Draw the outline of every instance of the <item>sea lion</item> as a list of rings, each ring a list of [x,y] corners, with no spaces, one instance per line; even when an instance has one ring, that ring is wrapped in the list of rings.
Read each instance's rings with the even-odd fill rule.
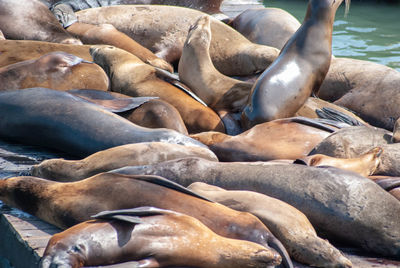
[[[321,154],[315,154],[296,160],[295,163],[303,163],[309,166],[331,166],[355,172],[362,176],[367,177],[375,173],[380,163],[380,156],[383,151],[381,147],[376,147],[371,150],[363,154],[356,158],[336,158]]]
[[[133,97],[144,96],[154,96],[159,97],[174,106],[179,112],[189,132],[194,133],[211,130],[223,132],[225,129],[221,120],[216,113],[209,108],[203,105],[181,90],[158,77],[157,72],[155,68],[144,63],[137,57],[121,49],[110,46],[102,46],[93,46],[90,50],[93,60],[103,68],[110,77],[110,87],[111,91],[125,94]]]
[[[232,136],[217,132],[205,132],[191,135],[191,137],[207,145],[217,156],[220,161],[265,161],[277,159],[290,159],[294,160],[298,158],[305,157],[312,149],[333,132],[335,131],[333,128],[320,124],[314,120],[300,117],[293,117],[295,118],[280,119],[257,125],[250,129],[236,136]]]
[[[201,143],[175,131],[166,129],[151,129],[138,126],[121,117],[110,112],[97,105],[90,103],[65,92],[41,88],[34,88],[21,90],[0,92],[0,138],[57,149],[79,157],[85,157],[98,151],[124,144],[143,142],[159,141],[204,147]]]
[[[188,136],[188,132],[180,114],[175,107],[166,102],[161,100],[156,97],[136,97],[136,98],[114,92],[107,91],[107,92],[95,90],[80,89],[78,90],[68,90],[69,93],[101,106],[108,110],[117,114],[138,125],[149,128],[166,128],[174,130]]]
[[[30,40],[35,40],[52,42],[70,44],[76,44],[81,45],[80,40],[74,38],[62,28],[58,21],[50,11],[47,6],[40,1],[36,0],[0,0],[0,10],[2,10],[2,14],[0,18],[0,27],[7,39],[16,39],[21,40],[25,39]]]
[[[310,155],[317,154],[322,154],[334,157],[345,158],[355,158],[375,147],[381,147],[383,151],[380,157],[381,161],[374,175],[400,176],[400,167],[399,163],[400,155],[400,143],[391,143],[392,137],[392,133],[386,130],[372,127],[362,126],[357,127],[346,128],[337,131],[322,141],[310,153]]]
[[[43,87],[58,90],[65,90],[77,88],[86,88],[107,91],[109,86],[109,80],[107,75],[100,66],[92,62],[86,61],[74,55],[63,52],[50,52],[37,59],[24,61],[9,65],[4,67],[0,67],[0,90],[8,90],[29,88],[36,87]]]
[[[209,201],[202,197],[179,185],[157,176],[134,176],[111,173],[102,173],[78,182],[56,182],[34,177],[13,177],[0,181],[0,200],[9,205],[18,208],[39,218],[55,225],[60,228],[67,228],[84,221],[89,220],[90,216],[105,210],[124,209],[145,206],[151,206],[183,213],[196,218],[217,234],[230,238],[250,241],[258,243],[268,248],[272,246],[279,251],[287,253],[282,245],[256,217],[248,213],[236,211],[222,205]],[[281,256],[271,249],[274,253],[270,265],[279,264],[281,260]]]
[[[152,142],[150,143],[139,143],[122,145],[98,152],[81,160],[50,159],[44,161],[39,164],[32,167],[31,172],[32,176],[58,181],[76,181],[84,179],[99,173],[115,169],[126,166],[137,166],[157,163],[178,158],[191,157],[201,157],[213,161],[217,161],[216,157],[209,149],[191,146],[187,146],[158,142]]]
[[[214,201],[227,206],[233,209],[251,213],[260,219],[284,245],[288,252],[295,260],[312,266],[321,267],[351,267],[351,262],[341,254],[339,250],[332,246],[329,242],[318,237],[313,227],[305,215],[295,208],[277,199],[256,192],[248,191],[228,191],[218,187],[199,182],[196,182],[189,185],[187,188]]]
[[[140,4],[163,5],[169,5],[187,7],[192,9],[196,9],[203,12],[211,14],[220,13],[220,7],[223,0],[166,0],[109,0],[98,0],[94,1],[88,0],[48,0],[53,7],[59,4],[64,4],[68,5],[75,11],[92,8],[105,6],[116,5],[136,5]]]
[[[144,5],[121,5],[88,9],[77,12],[78,22],[96,24],[111,24],[120,31],[126,34],[145,47],[154,52],[157,56],[162,58],[169,62],[177,61],[180,57],[181,53],[190,25],[194,24],[197,19],[205,13],[199,11],[187,8],[170,6]],[[252,43],[232,28],[214,18],[210,18],[212,35],[213,36],[210,47],[210,54],[214,65],[220,72],[226,75],[244,75],[256,73],[264,70],[277,57],[278,53],[277,49]]]
[[[393,128],[393,133],[391,142],[392,141],[394,143],[399,143],[400,141],[400,116],[396,121]]]
[[[203,182],[230,190],[247,190],[259,192],[286,202],[303,212],[317,230],[329,239],[342,240],[365,249],[386,256],[400,258],[400,203],[393,197],[372,181],[355,173],[331,167],[310,167],[296,164],[288,165],[265,165],[261,162],[247,163],[231,163],[213,162],[198,158],[186,158],[163,162],[153,165],[134,167],[127,167],[112,171],[119,174],[149,174],[163,176],[182,185],[187,186],[194,182]]]
[[[297,19],[285,10],[278,8],[250,8],[252,9],[247,9],[235,17],[229,24],[231,26],[251,41],[258,44],[270,46],[281,49],[293,34],[297,31],[301,24]]]
[[[99,44],[112,45],[118,47],[127,51],[135,55],[139,58],[146,63],[159,68],[164,69],[168,71],[173,72],[173,67],[168,63],[162,59],[159,58],[146,48],[142,46],[132,39],[123,33],[119,31],[113,26],[109,24],[97,25],[76,22],[71,25],[66,29],[69,33],[78,38],[85,44]]]
[[[41,261],[41,268],[60,267],[73,267],[105,265],[136,260],[140,267],[169,267],[184,266],[210,268],[223,268],[264,267],[273,260],[272,252],[260,245],[251,242],[226,238],[218,235],[213,232],[206,226],[195,218],[172,211],[149,207],[141,207],[133,209],[104,212],[95,215],[96,220],[87,221],[74,226],[60,233],[53,235],[48,244]]]
[[[86,45],[77,45],[61,44],[48,42],[25,40],[0,40],[0,67],[6,66],[12,64],[22,61],[36,59],[46,54],[51,52],[62,51],[67,53],[72,54],[83,59],[87,61],[92,61],[92,57],[91,57],[89,52],[90,46]]]
[[[400,98],[400,94],[398,91],[398,85],[400,82],[400,72],[392,68],[374,62],[345,58],[333,58],[330,69],[322,85],[318,96],[323,99],[347,108],[353,111],[370,124],[374,126],[392,130],[396,121],[400,116],[398,99]]]
[[[256,124],[280,118],[292,117],[304,104],[312,92],[316,94],[328,71],[332,54],[332,35],[334,18],[337,9],[344,0],[309,0],[308,9],[303,23],[293,36],[289,39],[281,51],[279,56],[269,68],[263,72],[254,85],[250,94],[247,104],[242,113],[242,123],[243,127],[248,129]],[[348,7],[351,0],[346,0],[346,10]]]

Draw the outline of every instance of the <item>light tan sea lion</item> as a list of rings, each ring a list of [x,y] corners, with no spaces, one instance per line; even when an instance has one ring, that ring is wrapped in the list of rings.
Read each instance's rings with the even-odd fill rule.
[[[76,181],[81,180],[102,172],[108,171],[126,166],[135,166],[152,164],[178,158],[191,157],[201,157],[213,161],[217,161],[216,156],[209,150],[205,148],[200,148],[191,146],[175,145],[159,142],[153,142],[149,143],[142,143],[130,144],[114,147],[91,155],[81,160],[50,159],[33,166],[31,172],[33,176],[58,181]]]
[[[229,24],[231,26],[251,41],[258,44],[270,46],[281,49],[289,39],[297,30],[301,24],[297,19],[285,10],[277,8],[253,8],[251,9],[247,9],[235,17]]]
[[[142,46],[132,39],[123,33],[119,31],[113,26],[111,24],[95,25],[83,23],[76,22],[67,28],[67,31],[81,40],[85,44],[99,44],[112,45],[118,47],[127,51],[133,54],[138,57],[144,62],[151,65],[168,71],[173,72],[173,68],[170,64],[154,55],[151,51],[146,48]]]
[[[312,225],[304,214],[290,205],[277,199],[256,192],[246,191],[228,191],[216,186],[210,185],[200,182],[196,182],[188,186],[189,189],[216,202],[220,203],[236,210],[248,212],[258,217],[284,245],[291,257],[297,261],[313,266],[320,267],[351,267],[351,262],[346,258],[334,247],[329,242],[318,237]]]
[[[112,91],[135,97],[144,96],[152,96],[159,97],[174,106],[179,112],[190,134],[191,133],[213,130],[224,132],[225,128],[217,114],[209,108],[200,103],[186,93],[162,79],[158,78],[156,69],[142,62],[139,58],[123,50],[109,46],[93,46],[91,49],[91,54],[95,62],[101,66],[111,78],[110,81]]]
[[[151,206],[183,213],[196,218],[217,234],[230,238],[251,241],[265,246],[270,252],[270,261],[264,265],[276,265],[280,263],[281,257],[275,250],[271,249],[269,245],[282,252],[286,252],[283,246],[257,218],[249,213],[236,211],[222,205],[209,201],[202,197],[179,185],[157,176],[130,176],[111,173],[102,173],[87,179],[75,182],[56,182],[34,177],[16,177],[0,180],[0,200],[9,205],[15,207],[40,218],[61,228],[67,228],[84,221],[89,220],[90,216],[105,210],[125,209],[146,206]]]
[[[247,104],[242,113],[242,126],[247,129],[257,124],[280,118],[292,117],[304,104],[311,93],[317,93],[328,71],[332,54],[332,35],[334,18],[337,9],[344,0],[310,0],[305,18],[301,26],[285,45],[281,51],[279,56],[269,68],[263,72],[254,85],[249,98]],[[346,0],[346,8],[351,1]]]
[[[280,119],[257,125],[250,129],[236,136],[232,136],[216,132],[205,132],[191,135],[191,137],[207,145],[217,156],[220,161],[265,161],[277,159],[290,159],[294,160],[298,158],[304,157],[318,144],[336,130],[326,127],[310,119],[298,117],[296,118]]]
[[[309,166],[331,166],[355,172],[362,176],[367,177],[375,173],[380,163],[380,156],[383,151],[381,147],[376,147],[371,150],[363,154],[356,158],[336,158],[321,154],[316,154],[305,157],[299,159],[294,163],[300,163],[302,162]]]
[[[80,11],[76,13],[79,22],[95,24],[111,24],[120,31],[126,34],[145,47],[151,50],[158,56],[169,62],[177,61],[180,57],[181,53],[190,25],[194,24],[197,19],[205,14],[196,10],[181,7],[145,5],[122,5],[118,6],[114,6],[95,8]],[[226,75],[246,75],[256,73],[265,70],[279,54],[277,49],[252,43],[232,28],[216,19],[211,18],[211,29],[213,37],[210,48],[210,54],[215,67],[222,73]]]
[[[41,262],[41,268],[95,266],[125,262],[133,260],[138,261],[138,267],[171,267],[184,266],[204,268],[247,268],[265,267],[271,261],[271,252],[262,246],[251,242],[226,238],[216,234],[198,220],[187,215],[171,211],[148,207],[141,207],[132,209],[102,212],[96,215],[97,220],[92,220],[81,223],[53,236],[48,243]]]
[[[0,0],[0,9],[3,13],[0,17],[0,28],[7,39],[28,40],[35,40],[52,42],[70,44],[83,44],[77,39],[73,38],[70,34],[65,31],[54,16],[49,10],[47,6],[40,1],[36,0]]]
[[[0,90],[12,90],[36,87],[43,87],[58,90],[66,90],[78,88],[83,89],[87,88],[107,91],[109,86],[109,80],[107,75],[99,65],[86,61],[74,55],[63,52],[50,52],[37,59],[24,61],[12,64],[4,67],[0,67]]]

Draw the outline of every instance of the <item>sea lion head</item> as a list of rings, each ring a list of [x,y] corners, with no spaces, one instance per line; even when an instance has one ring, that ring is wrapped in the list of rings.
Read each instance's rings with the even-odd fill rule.
[[[205,47],[203,48],[209,49],[211,40],[210,15],[204,15],[200,17],[199,17],[196,22],[192,25],[190,26],[187,38],[185,44],[185,46],[191,45],[191,43],[195,43],[197,45],[201,45]]]
[[[71,68],[81,63],[92,63],[87,61],[83,59],[74,55],[65,52],[59,51],[54,52],[48,53],[42,56],[36,61],[36,65],[38,69],[44,69],[45,71],[52,72],[65,72]]]

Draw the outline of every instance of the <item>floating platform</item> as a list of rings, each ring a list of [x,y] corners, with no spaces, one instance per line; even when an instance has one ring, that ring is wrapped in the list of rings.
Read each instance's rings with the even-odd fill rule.
[[[52,235],[60,231],[57,227],[42,221],[35,217],[8,207],[0,202],[0,268],[34,268],[38,266],[48,241]],[[47,151],[37,147],[17,144],[13,144],[0,141],[0,179],[15,176],[28,175],[32,165],[39,163],[45,159],[53,158],[68,157],[59,153]],[[400,261],[388,260],[376,256],[372,256],[358,249],[350,248],[340,248],[344,253],[353,263],[353,267],[358,268],[391,268],[400,267]],[[261,1],[253,0],[225,0],[220,8],[228,17],[233,17],[242,11],[248,8],[258,8],[263,6]],[[134,262],[106,266],[102,267],[129,268],[136,267]],[[295,268],[303,268],[310,267],[295,262]],[[12,266],[7,265],[8,260]],[[7,260],[1,260],[1,256]]]

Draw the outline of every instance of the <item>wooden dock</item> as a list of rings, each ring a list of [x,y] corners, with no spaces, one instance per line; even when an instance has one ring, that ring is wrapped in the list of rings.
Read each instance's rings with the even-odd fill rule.
[[[43,254],[48,241],[52,235],[60,231],[59,229],[50,224],[43,222],[37,218],[8,207],[0,202],[0,268],[7,268],[9,267],[5,260],[1,260],[2,257],[8,260],[14,268],[23,268],[38,267],[39,261]],[[27,175],[32,165],[36,164],[45,159],[59,157],[66,157],[58,153],[50,152],[34,146],[28,146],[17,144],[12,144],[0,141],[0,179],[14,176]],[[343,249],[344,253],[353,263],[353,267],[364,268],[382,267],[389,268],[400,267],[400,262],[382,259],[375,256],[368,256],[363,252],[350,248]],[[262,2],[255,0],[225,0],[221,8],[224,13],[231,17],[236,15],[247,8],[262,7]],[[134,262],[108,266],[106,267],[135,267]],[[295,262],[295,267],[302,268],[308,267]]]

